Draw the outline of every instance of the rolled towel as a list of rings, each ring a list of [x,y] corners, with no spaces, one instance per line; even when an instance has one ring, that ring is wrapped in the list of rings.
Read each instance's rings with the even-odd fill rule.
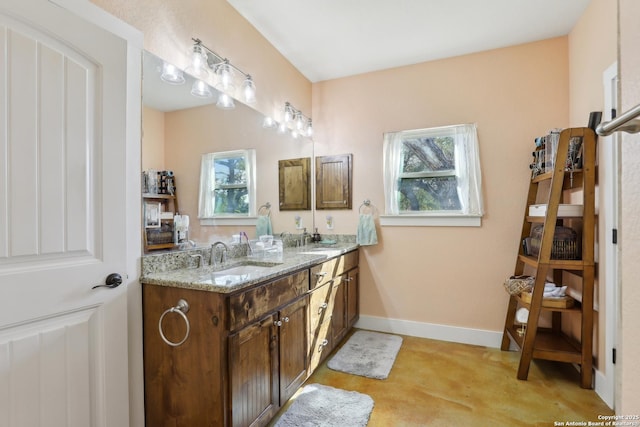
[[[548,291],[545,287],[545,291],[543,296],[546,298],[560,298],[565,296],[566,292],[567,286],[563,286],[559,287],[553,287],[555,288]]]

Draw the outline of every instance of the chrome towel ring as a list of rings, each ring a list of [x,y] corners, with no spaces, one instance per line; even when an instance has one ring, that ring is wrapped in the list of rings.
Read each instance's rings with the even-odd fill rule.
[[[184,299],[180,299],[176,306],[170,308],[164,311],[160,317],[158,325],[160,335],[163,341],[167,344],[171,346],[176,347],[182,345],[187,339],[189,335],[190,331],[190,324],[186,314],[189,310],[189,304]],[[173,342],[167,339],[163,331],[162,326],[162,322],[167,313],[177,313],[182,317],[186,324],[187,329],[184,337],[181,341],[177,342]]]

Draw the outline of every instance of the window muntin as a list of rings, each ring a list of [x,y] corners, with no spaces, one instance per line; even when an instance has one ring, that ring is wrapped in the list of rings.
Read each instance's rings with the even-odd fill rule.
[[[255,216],[255,150],[237,150],[235,151],[204,154],[202,158],[201,171],[199,213],[199,218],[242,217]]]
[[[405,131],[384,134],[385,151],[384,170],[386,215],[455,216],[482,216],[481,180],[476,129],[475,125],[455,125],[443,127]]]

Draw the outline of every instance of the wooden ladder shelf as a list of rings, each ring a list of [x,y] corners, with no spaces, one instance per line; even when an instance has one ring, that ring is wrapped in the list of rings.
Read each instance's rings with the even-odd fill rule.
[[[510,295],[501,347],[505,351],[510,350],[510,343],[514,342],[521,352],[517,378],[527,380],[532,358],[579,364],[581,373],[581,388],[592,388],[593,376],[593,328],[594,316],[593,309],[595,265],[594,260],[596,149],[596,134],[590,128],[572,128],[561,131],[553,171],[538,175],[531,179],[522,225],[521,242],[531,235],[533,224],[544,224],[538,256],[525,255],[523,245],[519,244],[519,250],[513,275],[529,275],[535,277],[535,283],[529,303],[519,295]],[[574,276],[573,282],[581,282],[580,300],[571,308],[550,307],[543,303],[544,284],[551,278],[558,285],[564,283],[568,276]],[[581,244],[581,259],[575,260],[553,259],[552,250],[556,226],[577,224],[578,240]],[[582,169],[569,172],[565,168],[570,141],[574,137],[582,137]],[[580,218],[559,216],[559,205],[572,193],[574,199],[581,193],[583,212]],[[561,320],[572,316],[580,316],[580,337],[573,337],[567,333],[568,325]],[[547,200],[546,216],[529,216],[529,207],[537,203],[541,196]],[[521,306],[530,310],[524,333],[515,318],[516,312]],[[551,328],[538,327],[542,312],[551,312]]]

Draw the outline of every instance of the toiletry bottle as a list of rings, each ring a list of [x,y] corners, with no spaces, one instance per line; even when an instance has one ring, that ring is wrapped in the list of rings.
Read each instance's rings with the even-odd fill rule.
[[[314,232],[312,239],[312,242],[316,242],[316,243],[321,241],[321,237],[319,233],[318,234],[318,229],[316,226],[315,230],[315,234]]]

